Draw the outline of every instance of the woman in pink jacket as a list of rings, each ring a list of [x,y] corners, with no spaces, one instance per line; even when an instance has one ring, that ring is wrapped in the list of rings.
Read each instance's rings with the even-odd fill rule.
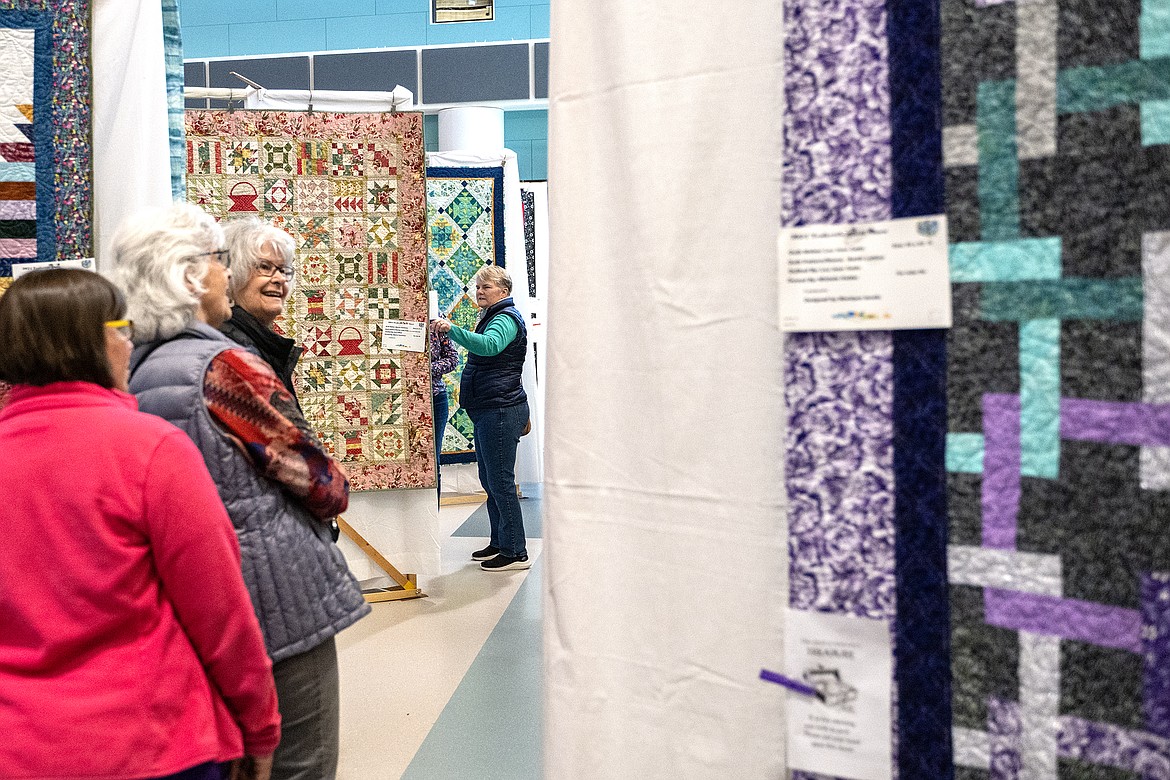
[[[159,418],[138,412],[133,396],[126,394],[131,347],[123,297],[106,279],[85,270],[45,270],[18,278],[0,300],[0,380],[14,385],[0,416],[0,473],[5,481],[3,542],[0,555],[0,778],[86,778],[214,780],[232,774],[264,778],[279,737],[279,717],[271,667],[242,577],[237,539],[198,450],[184,433]]]

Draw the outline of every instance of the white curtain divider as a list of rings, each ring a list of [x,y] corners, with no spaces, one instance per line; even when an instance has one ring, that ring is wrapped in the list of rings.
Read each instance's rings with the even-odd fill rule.
[[[496,152],[452,151],[433,151],[427,153],[427,167],[503,167],[504,189],[504,238],[505,266],[513,279],[513,296],[518,309],[528,322],[532,321],[533,306],[528,294],[518,160],[515,151],[504,149]],[[518,483],[534,483],[543,481],[543,447],[540,432],[543,428],[542,421],[533,419],[534,432],[522,438],[517,452],[516,477]],[[522,379],[526,392],[531,395],[537,392],[534,363],[526,360]],[[443,474],[475,470],[472,464],[461,468],[446,466]],[[534,416],[540,411],[535,404],[530,403],[530,411]]]
[[[717,10],[706,0],[560,0],[552,5],[549,163],[551,235],[545,495],[544,774],[552,778],[776,778],[784,776],[784,691],[757,678],[761,668],[782,668],[787,579],[782,338],[778,326],[777,236],[781,200],[783,15],[781,0],[747,0]]]
[[[163,43],[161,3],[136,0],[95,0],[92,11],[93,191],[94,249],[99,270],[109,270],[108,253],[115,230],[125,218],[143,209],[167,206],[171,201],[168,111]]]

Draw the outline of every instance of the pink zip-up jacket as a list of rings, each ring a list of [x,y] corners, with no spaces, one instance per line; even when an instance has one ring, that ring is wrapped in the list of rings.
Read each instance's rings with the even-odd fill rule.
[[[0,477],[4,482],[0,551],[0,778],[141,778],[165,776],[202,763],[272,753],[279,740],[279,717],[270,663],[240,569],[240,554],[235,534],[199,452],[184,433],[159,418],[138,412],[133,396],[85,382],[64,382],[41,387],[15,386],[0,413]]]

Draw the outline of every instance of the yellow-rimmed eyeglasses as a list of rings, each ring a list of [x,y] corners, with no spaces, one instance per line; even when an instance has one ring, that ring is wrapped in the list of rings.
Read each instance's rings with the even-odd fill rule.
[[[133,340],[134,332],[134,326],[133,321],[126,319],[107,321],[103,325],[113,328],[128,339]]]

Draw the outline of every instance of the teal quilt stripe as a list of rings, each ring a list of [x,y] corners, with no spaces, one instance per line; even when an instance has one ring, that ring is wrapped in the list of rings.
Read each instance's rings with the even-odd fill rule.
[[[1152,59],[1166,57],[1170,57],[1170,0],[1143,0],[1140,17],[1140,55],[1142,59]]]
[[[1060,320],[1046,319],[1021,323],[1019,333],[1020,354],[1021,474],[1027,476],[1055,479],[1059,476],[1060,446],[1059,434],[1060,396]]]
[[[984,82],[979,85],[977,93],[977,121],[979,162],[978,171],[978,194],[980,207],[981,237],[989,241],[1016,239],[1019,235],[1020,225],[1018,191],[1019,166],[1016,141],[1015,100],[1016,82],[1009,80],[996,82]]]
[[[1018,281],[1045,279],[1059,279],[1061,271],[1061,239],[1057,237],[990,242],[967,242],[952,244],[949,248],[951,282],[985,282]]]
[[[1150,60],[1139,60],[1115,65],[1071,68],[1061,72],[1058,77],[1057,94],[1057,113],[1069,113],[1099,111],[1123,104],[1170,99],[1170,57]]]
[[[981,317],[989,321],[1020,321],[1049,319],[1072,320],[1099,319],[1125,321],[1141,321],[1143,316],[1142,278],[1138,277],[1114,279],[1097,279],[1075,278],[1021,282],[986,283],[982,288]]]
[[[964,473],[981,474],[983,470],[984,450],[984,435],[974,433],[947,433],[946,438],[946,447],[945,458],[946,470],[951,473]]]
[[[176,200],[185,200],[185,175],[186,169],[183,89],[185,80],[183,64],[183,49],[177,0],[162,0],[164,52],[168,109],[168,122],[172,197]]]
[[[1142,103],[1140,108],[1141,124],[1141,137],[1143,146],[1160,145],[1170,143],[1170,101],[1147,101]]]
[[[0,162],[0,182],[36,182],[36,176],[35,163],[31,162]]]

